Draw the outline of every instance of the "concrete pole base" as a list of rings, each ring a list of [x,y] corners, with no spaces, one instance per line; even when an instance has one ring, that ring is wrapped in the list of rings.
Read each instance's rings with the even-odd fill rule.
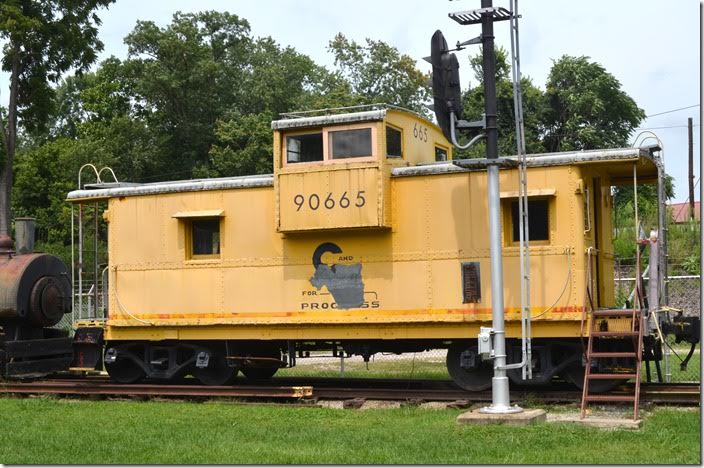
[[[512,406],[500,405],[493,405],[493,404],[489,406],[483,407],[478,411],[486,414],[510,414],[519,413],[524,411],[522,408],[516,405]]]
[[[456,420],[458,424],[467,425],[471,424],[476,425],[503,424],[507,425],[522,426],[535,424],[546,421],[546,414],[545,410],[539,409],[523,410],[517,413],[485,413],[481,410],[477,411],[470,411],[460,414]]]

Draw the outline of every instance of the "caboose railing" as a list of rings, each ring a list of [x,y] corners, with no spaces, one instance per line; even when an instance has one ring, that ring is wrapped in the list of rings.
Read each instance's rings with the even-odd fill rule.
[[[72,317],[74,322],[81,320],[106,320],[108,304],[107,299],[107,266],[99,273],[99,268],[101,264],[99,247],[100,243],[100,208],[98,202],[94,201],[89,203],[78,202],[77,209],[73,203],[71,209],[71,270],[73,290],[72,305]],[[92,164],[84,164],[78,171],[78,190],[84,189],[83,170],[92,170],[96,180],[95,184],[102,184],[101,175],[105,172],[110,173],[115,183],[119,183],[113,171],[110,167],[104,167],[99,170]],[[91,262],[90,268],[86,269],[86,253]],[[92,204],[92,209],[86,208]]]

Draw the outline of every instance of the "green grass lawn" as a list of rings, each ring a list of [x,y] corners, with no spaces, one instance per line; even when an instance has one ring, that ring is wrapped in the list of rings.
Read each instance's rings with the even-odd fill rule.
[[[671,353],[669,360],[671,375],[671,382],[701,382],[700,370],[701,366],[701,349],[699,344],[688,363],[686,370],[680,370],[681,359],[684,359],[689,351],[689,346],[678,345],[673,345],[673,350],[677,355]],[[651,364],[651,374],[654,381],[656,377],[655,367]],[[661,361],[661,366],[663,374],[665,373],[664,365]]]
[[[521,428],[502,426],[458,426],[454,420],[460,410],[433,410],[413,408],[366,410],[362,411],[254,405],[244,406],[223,403],[201,403],[105,401],[97,402],[44,398],[0,398],[0,464],[198,464],[202,463],[333,464],[442,464],[446,463],[465,464],[556,464],[700,464],[700,412],[690,410],[658,409],[649,414],[641,431],[614,430],[608,431],[562,424],[544,424]]]

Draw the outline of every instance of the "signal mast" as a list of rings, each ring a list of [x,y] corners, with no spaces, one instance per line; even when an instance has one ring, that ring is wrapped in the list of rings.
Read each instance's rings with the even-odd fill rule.
[[[478,350],[483,359],[494,359],[494,375],[492,379],[492,404],[479,410],[485,413],[502,414],[522,412],[522,408],[510,405],[507,370],[521,368],[523,379],[532,379],[531,363],[530,328],[527,188],[525,152],[518,52],[517,0],[511,0],[511,10],[492,6],[492,0],[481,0],[481,9],[450,13],[449,17],[461,25],[481,24],[483,30],[479,36],[464,42],[458,42],[455,49],[450,50],[441,31],[436,31],[431,39],[431,56],[434,109],[438,124],[447,138],[459,149],[467,149],[482,139],[486,139],[486,158],[455,160],[453,164],[466,168],[486,168],[488,177],[487,198],[488,202],[492,304],[492,328],[481,327],[478,339]],[[522,359],[521,363],[507,364],[504,321],[503,266],[499,178],[499,167],[519,167],[519,211],[520,227],[522,338]],[[518,160],[499,157],[498,151],[497,109],[494,40],[494,22],[511,20],[511,47]],[[485,111],[482,120],[471,122],[462,120],[463,110],[458,61],[453,51],[458,51],[469,45],[481,44],[483,51],[483,64]],[[461,145],[457,139],[457,132],[477,133],[467,144]]]

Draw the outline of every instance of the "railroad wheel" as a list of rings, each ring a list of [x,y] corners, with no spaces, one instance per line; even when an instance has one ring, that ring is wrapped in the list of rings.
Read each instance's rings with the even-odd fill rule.
[[[224,355],[219,353],[211,355],[208,367],[204,368],[196,368],[192,374],[204,385],[217,386],[226,385],[231,383],[237,375],[238,371],[236,368],[230,367],[227,364]]]
[[[493,374],[493,368],[490,361],[483,362],[477,352],[477,345],[454,345],[448,349],[447,356],[447,369],[455,384],[464,389],[470,391],[482,391],[490,388]],[[464,355],[465,367],[462,366],[463,353],[468,352],[469,353]]]
[[[140,366],[131,359],[125,358],[119,358],[112,363],[105,363],[105,368],[111,379],[118,383],[127,384],[137,383],[145,377],[145,372]]]
[[[560,374],[561,377],[568,382],[574,384],[578,389],[582,390],[584,386],[584,380],[585,368],[578,363],[564,369]],[[589,386],[590,393],[602,393],[610,391],[618,386],[627,382],[627,379],[604,380],[600,379],[591,379]]]

